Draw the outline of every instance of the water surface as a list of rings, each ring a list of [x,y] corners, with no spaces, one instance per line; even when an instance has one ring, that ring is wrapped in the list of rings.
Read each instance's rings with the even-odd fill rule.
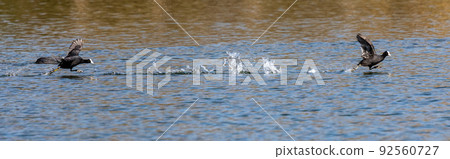
[[[437,0],[427,1],[414,0],[408,1],[387,0],[379,1],[312,1],[299,1],[252,46],[252,44],[294,1],[234,0],[221,1],[203,0],[188,1],[182,0],[161,0],[157,1],[199,42],[199,46],[160,8],[152,1],[139,0],[131,2],[93,0],[57,1],[18,1],[0,0],[0,136],[0,140],[156,140],[194,101],[198,100],[159,140],[292,140],[253,100],[254,99],[296,140],[450,140],[449,70],[450,40],[450,2]],[[126,86],[125,62],[145,47],[173,58],[160,71],[170,66],[177,70],[192,68],[192,59],[229,59],[227,52],[239,52],[242,59],[249,59],[253,62],[263,58],[276,59],[298,59],[298,66],[289,66],[288,86],[280,85],[279,74],[262,74],[267,85],[262,86],[253,80],[249,85],[241,85],[248,74],[238,75],[237,85],[228,86],[228,75],[224,74],[224,81],[207,81],[203,79],[200,86],[192,85],[192,74],[173,74],[169,83],[155,92],[154,97]],[[94,59],[95,65],[88,64],[77,66],[83,73],[61,70],[49,76],[43,74],[53,69],[55,65],[37,65],[32,63],[40,56],[64,56],[71,41],[76,38],[84,38],[85,44],[81,56]],[[371,38],[378,52],[389,50],[392,55],[383,62],[382,68],[370,71],[366,68],[360,68],[354,72],[345,72],[360,61],[360,48],[354,36],[359,32]],[[305,59],[313,59],[326,85],[318,85],[313,81],[307,81],[302,86],[293,85]],[[165,75],[155,75],[155,81],[161,81]]]

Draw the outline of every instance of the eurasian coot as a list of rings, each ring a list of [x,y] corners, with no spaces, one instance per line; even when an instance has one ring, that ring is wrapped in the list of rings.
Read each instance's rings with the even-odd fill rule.
[[[62,58],[56,57],[42,57],[37,60],[36,63],[41,64],[58,64],[59,67],[51,71],[50,74],[56,71],[60,68],[69,69],[72,71],[75,71],[82,72],[77,70],[73,70],[73,67],[83,63],[95,63],[90,59],[83,59],[83,58],[79,56],[79,54],[83,45],[83,43],[82,39],[77,39],[72,42],[72,43],[69,48],[70,50],[66,57]]]
[[[390,52],[388,51],[382,52],[384,53],[380,55],[376,54],[375,49],[371,41],[365,37],[358,33],[356,37],[358,41],[361,45],[361,49],[362,53],[361,57],[363,58],[353,70],[353,71],[357,69],[360,66],[365,66],[369,67],[369,70],[374,69],[379,67],[378,63],[382,62],[385,58],[386,56],[390,56]]]

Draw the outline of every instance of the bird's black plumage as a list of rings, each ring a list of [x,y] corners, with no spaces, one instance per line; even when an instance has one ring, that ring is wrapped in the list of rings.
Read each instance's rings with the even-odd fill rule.
[[[37,59],[35,63],[38,64],[59,64],[62,60],[64,58],[60,57],[41,57]]]
[[[359,33],[358,33],[356,37],[358,41],[361,45],[361,49],[362,53],[361,57],[364,58],[358,64],[356,68],[352,69],[355,70],[360,66],[365,66],[369,67],[369,70],[376,68],[379,66],[375,66],[384,60],[386,56],[390,56],[390,55],[389,51],[382,52],[384,53],[380,55],[376,54],[375,48],[372,43],[369,39],[363,36]]]
[[[61,62],[59,64],[60,67],[63,68],[69,69],[73,72],[72,68],[82,63],[93,63],[91,59],[83,59],[83,58],[79,56],[79,54],[83,45],[83,43],[82,39],[77,39],[73,41],[69,48],[70,49],[71,49],[67,56],[63,58]]]
[[[67,55],[67,57],[72,56],[79,56],[79,52],[80,52],[82,47],[84,43],[83,43],[82,39],[78,39],[74,40],[71,44],[69,48],[70,50],[70,51]]]
[[[60,57],[42,57],[38,59],[35,63],[40,64],[58,64],[59,68],[61,68],[70,69],[72,72],[73,67],[83,63],[92,63],[94,62],[90,59],[84,59],[81,57],[79,55],[83,45],[83,43],[82,39],[75,39],[71,44],[69,48],[70,50],[64,58]],[[51,72],[58,70],[56,69]]]
[[[72,68],[82,63],[92,63],[94,62],[90,59],[83,59],[82,57],[78,56],[69,56],[71,57],[66,57],[62,59],[61,63],[59,63],[59,67],[69,69],[72,71],[73,71]]]

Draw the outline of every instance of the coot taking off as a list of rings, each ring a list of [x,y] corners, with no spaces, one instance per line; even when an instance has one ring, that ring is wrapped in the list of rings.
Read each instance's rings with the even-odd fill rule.
[[[36,63],[41,64],[58,64],[59,67],[51,71],[50,74],[56,71],[60,68],[69,69],[72,71],[76,71],[81,72],[77,70],[73,70],[73,66],[74,67],[82,63],[95,63],[90,59],[84,59],[81,57],[79,55],[83,45],[83,43],[82,39],[77,39],[72,42],[72,43],[69,48],[70,50],[66,57],[62,58],[56,57],[42,57],[37,60]]]
[[[361,49],[362,53],[361,57],[364,59],[360,61],[356,67],[352,69],[353,71],[357,69],[360,66],[365,66],[369,67],[369,70],[374,69],[379,67],[378,63],[382,62],[385,58],[386,56],[390,56],[390,55],[389,51],[382,52],[384,53],[380,55],[376,54],[375,49],[371,41],[365,37],[358,33],[356,37],[358,41],[361,45]]]

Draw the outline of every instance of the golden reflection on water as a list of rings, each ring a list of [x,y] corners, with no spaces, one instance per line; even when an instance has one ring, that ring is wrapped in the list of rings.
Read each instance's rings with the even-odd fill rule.
[[[92,1],[83,0],[67,1],[48,1],[42,2],[3,0],[0,8],[3,21],[0,25],[2,34],[7,35],[15,35],[15,38],[37,38],[31,34],[39,34],[43,38],[51,39],[81,37],[116,45],[112,46],[96,46],[96,48],[109,47],[108,49],[128,49],[137,46],[143,47],[195,45],[190,39],[153,1],[139,0],[129,2],[96,0]],[[345,0],[341,1],[327,0],[319,1],[311,0],[297,2],[262,38],[260,43],[303,41],[311,42],[318,41],[328,41],[351,40],[356,32],[370,33],[373,39],[398,39],[420,37],[426,37],[441,38],[449,36],[450,2],[445,0],[433,0],[429,1],[415,0],[406,1],[398,0],[364,1]],[[242,40],[252,42],[294,1],[235,0],[220,1],[206,0],[159,0],[160,4],[202,45],[224,42],[234,42]]]

